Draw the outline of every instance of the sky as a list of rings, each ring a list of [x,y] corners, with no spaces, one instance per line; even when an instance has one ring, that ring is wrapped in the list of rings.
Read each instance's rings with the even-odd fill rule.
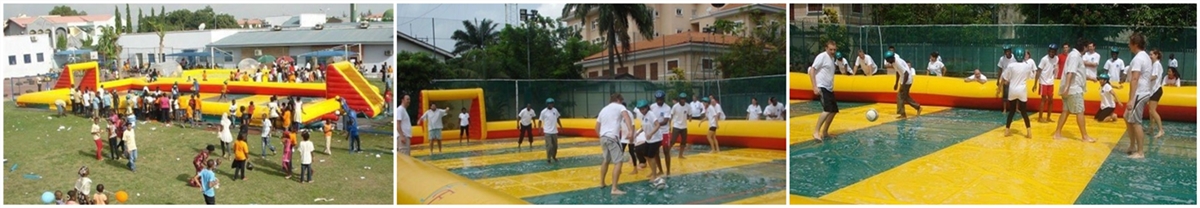
[[[454,42],[451,38],[454,31],[463,29],[462,20],[489,19],[498,24],[499,29],[505,26],[505,4],[396,4],[396,30],[433,44],[447,51],[453,51]],[[553,18],[561,17],[561,12],[565,4],[517,4],[515,8],[533,9],[538,10],[541,15]],[[515,21],[519,21],[516,10],[513,10]],[[509,22],[514,25],[519,22]]]
[[[129,4],[133,23],[137,25],[137,11],[140,7],[145,14],[149,14],[151,8],[154,8],[155,12],[164,6],[168,12],[180,9],[187,9],[191,11],[202,9],[206,6],[211,6],[217,14],[224,13],[232,15],[239,20],[245,18],[249,19],[276,16],[286,16],[304,13],[323,13],[333,16],[340,17],[344,14],[349,16],[350,4],[345,4]],[[30,16],[46,15],[52,8],[61,4],[5,4],[3,9],[5,19],[24,14]],[[123,19],[125,15],[125,4],[69,4],[71,8],[91,15],[100,14],[113,14],[114,6],[118,6]],[[391,8],[393,4],[356,4],[359,12],[365,14],[368,10],[374,13],[381,13]]]

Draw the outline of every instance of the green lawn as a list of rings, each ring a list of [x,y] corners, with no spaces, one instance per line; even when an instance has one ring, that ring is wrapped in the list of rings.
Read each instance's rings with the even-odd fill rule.
[[[207,144],[218,145],[215,157],[221,152],[214,128],[205,130],[165,126],[154,122],[137,125],[139,155],[137,159],[138,172],[132,172],[125,166],[126,160],[110,160],[98,161],[94,159],[95,146],[88,133],[90,122],[77,116],[52,117],[53,112],[40,109],[18,108],[11,102],[4,102],[4,112],[4,204],[39,204],[41,192],[59,190],[66,192],[72,188],[80,166],[90,167],[93,185],[104,184],[111,199],[117,190],[124,190],[130,194],[129,204],[204,204],[200,189],[187,186],[186,179],[195,174],[190,160]],[[223,161],[216,172],[222,185],[217,191],[217,204],[393,204],[393,139],[387,135],[364,134],[362,138],[364,153],[348,154],[344,134],[334,134],[333,155],[324,154],[324,139],[313,136],[314,143],[318,151],[314,152],[314,183],[300,184],[295,176],[290,180],[284,179],[280,164],[282,151],[265,159],[260,159],[261,141],[257,136],[249,138],[252,161],[257,168],[247,172],[248,181],[232,181],[233,169],[229,167],[232,161]],[[295,154],[295,172],[299,172],[299,154]],[[272,141],[280,149],[278,131]],[[41,179],[28,179],[27,174],[39,175]],[[333,199],[329,201],[314,202],[318,198]],[[58,130],[61,125],[70,129]],[[259,135],[253,129],[250,135]]]

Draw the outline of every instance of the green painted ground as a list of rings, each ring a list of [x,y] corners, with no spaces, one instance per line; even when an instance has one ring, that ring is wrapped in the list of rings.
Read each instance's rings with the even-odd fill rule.
[[[1128,147],[1129,140],[1127,136],[1119,142],[1078,199],[1075,204],[1196,204],[1196,175],[1196,123],[1163,122],[1164,128],[1169,133],[1158,139],[1148,138],[1146,159],[1138,160],[1126,158],[1125,151]]]
[[[110,197],[120,189],[130,193],[129,204],[203,204],[200,189],[187,186],[185,180],[195,174],[190,160],[207,144],[219,144],[214,129],[194,129],[164,126],[155,122],[139,123],[137,129],[139,153],[137,172],[132,172],[125,166],[126,160],[94,160],[95,147],[88,133],[90,121],[75,116],[51,117],[52,112],[39,109],[17,108],[10,101],[4,104],[5,159],[4,190],[5,204],[39,204],[41,192],[59,190],[66,192],[72,188],[77,177],[76,172],[81,166],[89,166],[94,184],[104,184]],[[365,134],[361,137],[365,153],[348,154],[343,135],[334,135],[333,156],[314,152],[314,183],[303,184],[284,178],[280,168],[280,155],[269,156],[265,159],[258,158],[261,141],[255,137],[249,143],[256,169],[247,173],[249,181],[232,181],[231,161],[224,161],[216,171],[222,186],[217,191],[217,203],[222,204],[393,204],[393,141],[392,136]],[[325,146],[323,138],[314,142],[316,147],[323,150]],[[316,198],[334,199],[326,202],[314,202]],[[273,142],[279,147],[278,132]],[[250,134],[258,135],[257,129]],[[295,171],[300,171],[297,163]],[[38,176],[30,179],[25,176]]]
[[[760,163],[702,172],[672,176],[667,178],[668,188],[659,190],[651,187],[649,182],[644,180],[621,185],[621,189],[629,194],[617,196],[609,194],[610,189],[604,188],[587,189],[534,197],[523,198],[533,204],[720,204],[779,191],[784,188],[786,173],[781,171],[786,163],[783,159],[768,163]]]
[[[484,166],[456,168],[448,170],[454,173],[471,179],[491,178],[557,170],[562,169],[602,165],[602,156],[599,151],[599,142],[584,142],[597,149],[596,154],[572,157],[565,157],[559,158],[559,162],[552,165],[546,163],[543,159],[539,158],[535,160],[519,162],[495,164]],[[707,153],[710,149],[707,145],[697,145],[689,148],[685,155],[691,155],[703,153]],[[727,151],[738,149],[737,147],[723,147],[722,150]],[[587,144],[580,144],[579,146],[587,146]],[[535,151],[545,151],[543,148]],[[559,149],[567,147],[562,145]],[[672,155],[678,154],[673,152]]]
[[[790,169],[793,174],[790,178],[790,193],[804,196],[819,197],[915,159],[960,142],[1000,126],[1003,118],[1000,114],[989,111],[965,109],[952,109],[904,120],[900,120],[851,132],[842,133],[836,138],[820,143],[813,141],[798,143],[790,146]]]

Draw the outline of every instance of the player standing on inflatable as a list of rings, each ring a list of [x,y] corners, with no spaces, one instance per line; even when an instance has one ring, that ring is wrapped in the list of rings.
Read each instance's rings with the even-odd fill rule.
[[[833,93],[834,75],[835,66],[832,57],[837,49],[836,43],[828,40],[825,44],[825,53],[818,54],[814,60],[812,65],[809,69],[810,82],[815,84],[812,92],[819,97],[823,109],[814,128],[813,138],[819,142],[829,135],[829,127],[839,110]]]
[[[941,61],[939,53],[933,52],[930,56],[929,62],[927,66],[927,75],[935,74],[939,77],[942,77],[946,70],[945,65]]]
[[[1086,82],[1085,78],[1086,74],[1086,69],[1083,60],[1083,55],[1077,50],[1071,50],[1068,46],[1064,45],[1070,52],[1064,66],[1063,78],[1061,80],[1059,93],[1063,101],[1062,112],[1055,131],[1052,136],[1056,139],[1063,139],[1062,132],[1063,127],[1069,114],[1074,114],[1077,118],[1077,123],[1081,132],[1081,140],[1090,143],[1097,141],[1088,135],[1086,129],[1086,120],[1084,117],[1084,110],[1083,95],[1086,91]],[[1086,39],[1080,37],[1077,46],[1085,46],[1091,43]]]
[[[559,118],[560,114],[558,110],[554,106],[555,99],[549,97],[546,101],[547,107],[541,111],[538,121],[539,126],[543,129],[546,149],[547,161],[549,163],[558,161],[557,157],[559,126],[561,122]]]
[[[1003,48],[1004,56],[1000,57],[997,66],[997,72],[996,77],[999,78],[1002,76],[1004,69],[1006,69],[1008,64],[1012,63],[1016,61],[1013,56],[1011,46],[1005,45]],[[996,95],[1001,96],[1001,100],[1003,104],[1002,113],[1007,113],[1008,105],[1008,100],[1007,95],[1009,94],[1007,90],[1009,89],[1008,86],[1001,84],[1003,82],[997,82],[998,90]]]
[[[1118,84],[1122,85],[1128,80],[1124,79],[1120,79],[1122,74],[1127,74],[1125,62],[1119,58],[1119,51],[1116,47],[1112,47],[1110,51],[1111,57],[1109,60],[1106,60],[1104,67],[1107,72],[1109,79],[1110,84],[1116,80],[1115,82],[1118,82]]]
[[[901,119],[907,118],[904,105],[906,103],[916,109],[918,117],[921,113],[921,106],[910,96],[909,92],[913,83],[913,77],[916,73],[914,69],[908,65],[906,61],[898,57],[897,58],[893,52],[885,52],[885,61],[896,67],[898,76],[893,87],[894,90],[898,90],[897,97],[897,114],[896,118]]]
[[[1040,106],[1038,114],[1038,121],[1043,123],[1048,122],[1053,122],[1050,118],[1051,114],[1050,110],[1053,99],[1053,84],[1057,69],[1057,46],[1051,43],[1046,56],[1042,57],[1036,71],[1035,82],[1039,84],[1034,88],[1034,92],[1040,94]],[[1045,116],[1043,119],[1043,112]]]
[[[1000,82],[1009,87],[1007,96],[1008,108],[1008,115],[1006,120],[1005,137],[1012,135],[1010,127],[1014,114],[1020,111],[1022,117],[1026,128],[1026,138],[1031,138],[1031,127],[1027,112],[1026,102],[1027,98],[1026,83],[1029,77],[1034,75],[1032,60],[1026,57],[1032,56],[1022,48],[1015,49],[1016,60],[1030,60],[1028,61],[1020,61],[1009,64],[1000,78]]]
[[[533,137],[532,126],[532,120],[536,115],[535,111],[532,109],[531,104],[527,103],[525,108],[519,111],[517,115],[519,119],[519,127],[518,125],[519,132],[518,149],[521,145],[527,135],[529,139],[529,146],[532,150]]]
[[[1142,119],[1145,108],[1156,89],[1151,85],[1158,83],[1152,79],[1154,75],[1147,73],[1153,71],[1151,57],[1144,51],[1145,41],[1141,34],[1135,32],[1130,38],[1128,45],[1131,51],[1135,55],[1130,64],[1131,68],[1130,78],[1131,86],[1129,89],[1130,99],[1126,106],[1125,116],[1126,124],[1126,134],[1130,136],[1131,140],[1128,151],[1129,153],[1129,158],[1144,158],[1144,151],[1143,146],[1145,142],[1145,136],[1142,125]]]
[[[608,173],[608,168],[610,164],[615,164],[612,172],[613,181],[610,194],[615,195],[621,195],[626,193],[618,189],[619,179],[621,171],[621,167],[624,159],[619,141],[624,138],[629,137],[633,128],[632,123],[632,119],[629,115],[624,105],[622,105],[623,97],[619,94],[615,93],[610,96],[610,103],[601,110],[597,117],[595,128],[597,134],[600,138],[602,151],[601,177],[601,187],[606,187],[609,185],[605,182],[605,178]],[[622,129],[628,129],[624,132]]]

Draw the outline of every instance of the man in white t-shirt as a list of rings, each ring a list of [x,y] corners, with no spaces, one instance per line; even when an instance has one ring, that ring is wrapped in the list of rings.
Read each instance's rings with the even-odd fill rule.
[[[983,75],[979,69],[975,69],[973,75],[969,76],[964,79],[964,82],[977,82],[981,84],[985,84],[988,80],[986,76],[984,74]]]
[[[901,119],[907,118],[907,113],[906,115],[904,104],[908,104],[916,110],[918,117],[921,113],[921,106],[909,94],[909,92],[913,83],[913,77],[916,74],[915,69],[911,68],[905,60],[896,57],[891,53],[885,53],[886,62],[896,67],[898,76],[893,87],[894,90],[898,90],[897,97],[897,114],[896,118]]]
[[[1115,79],[1117,83],[1123,85],[1126,81],[1126,79],[1121,79],[1122,75],[1127,73],[1125,63],[1122,59],[1119,58],[1119,50],[1115,47],[1111,48],[1111,53],[1110,59],[1106,60],[1104,66],[1105,71],[1106,69],[1111,84]]]
[[[835,65],[839,72],[844,75],[854,75],[854,71],[851,67],[850,69],[849,63],[843,56],[841,52],[836,52],[835,55]]]
[[[930,54],[929,62],[927,68],[927,75],[934,74],[940,77],[945,73],[945,65],[941,62],[939,52],[934,52]]]
[[[775,99],[776,98],[772,97],[768,99],[768,105],[765,106],[762,111],[763,117],[765,117],[765,120],[777,120],[777,119],[779,115],[778,115],[775,103]],[[756,102],[756,99],[751,101]]]
[[[623,98],[619,93],[615,93],[610,96],[610,103],[601,110],[597,117],[595,128],[601,141],[602,156],[603,160],[601,166],[601,187],[609,186],[605,180],[610,163],[615,165],[612,174],[613,181],[610,194],[615,195],[621,195],[626,193],[618,189],[619,180],[622,164],[625,160],[623,152],[619,141],[633,133],[627,130],[633,130],[633,122],[627,112],[628,110],[622,104]],[[623,132],[622,129],[628,129]]]
[[[780,121],[784,120],[787,116],[787,108],[784,103],[778,101],[778,99],[774,97],[770,97],[770,104],[774,106],[775,108],[775,114],[777,115],[775,119],[773,120],[780,120]]]
[[[672,106],[670,115],[671,131],[667,145],[664,149],[664,155],[666,174],[670,176],[671,165],[670,152],[674,143],[679,143],[680,147],[678,155],[679,159],[684,159],[683,153],[686,149],[687,141],[687,124],[690,120],[689,113],[689,108],[686,101],[687,96],[686,93],[680,93],[674,105]]]
[[[410,101],[410,96],[406,95],[403,95],[401,101],[401,105],[395,109],[396,115],[396,135],[398,136],[397,147],[398,154],[406,155],[410,155],[411,148],[412,128],[412,121],[406,109],[409,105]]]
[[[1097,69],[1100,65],[1100,55],[1096,51],[1094,43],[1088,43],[1090,44],[1085,46],[1086,52],[1082,57],[1083,63],[1086,69],[1085,73],[1087,80],[1096,81],[1098,72]]]
[[[865,76],[872,76],[878,71],[878,67],[873,60],[872,57],[866,54],[865,51],[860,48],[858,51],[858,55],[854,64],[854,69],[863,71]]]
[[[1174,54],[1170,54],[1169,57],[1168,69],[1172,70],[1173,71],[1177,70],[1177,69],[1179,66],[1178,62],[1176,59]]]
[[[667,123],[662,114],[652,112],[652,108],[653,104],[648,105],[644,103],[639,103],[638,109],[643,112],[644,116],[642,119],[642,131],[646,140],[644,144],[641,145],[637,155],[644,158],[651,170],[651,172],[648,177],[652,182],[661,176],[663,169],[658,157],[660,146],[662,146],[662,134],[657,133],[665,129]]]
[[[527,103],[525,108],[519,111],[517,115],[519,119],[519,127],[518,125],[519,133],[518,148],[520,148],[523,141],[525,137],[529,137],[529,148],[532,149],[533,138],[532,125],[532,119],[536,116],[536,112],[532,109],[531,104]]]
[[[1074,114],[1077,118],[1077,123],[1081,132],[1081,140],[1090,143],[1097,141],[1086,134],[1086,119],[1083,118],[1085,109],[1083,99],[1083,95],[1086,91],[1086,70],[1082,54],[1078,50],[1074,50],[1065,44],[1063,47],[1069,51],[1068,55],[1063,67],[1063,74],[1060,83],[1059,95],[1062,96],[1063,110],[1058,121],[1056,129],[1052,136],[1056,139],[1063,139],[1062,133],[1062,129],[1065,124],[1068,115]],[[1090,45],[1090,41],[1082,37],[1075,46],[1085,46]]]
[[[1034,80],[1038,85],[1033,89],[1040,97],[1040,102],[1038,116],[1038,122],[1053,122],[1050,118],[1051,114],[1050,110],[1053,99],[1053,88],[1055,77],[1057,73],[1057,67],[1058,57],[1057,53],[1058,49],[1056,44],[1050,44],[1047,54],[1041,58],[1036,70]]]
[[[748,120],[755,121],[755,120],[759,120],[760,115],[764,112],[760,106],[758,105],[757,100],[756,98],[751,98],[751,103],[748,107],[746,111],[747,112]],[[773,107],[768,107],[769,109],[767,110],[774,110]]]
[[[1126,121],[1126,135],[1130,136],[1131,142],[1128,150],[1129,154],[1128,158],[1144,158],[1144,150],[1145,136],[1142,125],[1142,118],[1146,107],[1152,94],[1156,91],[1154,86],[1157,82],[1152,79],[1152,75],[1148,72],[1153,71],[1151,58],[1144,49],[1146,43],[1144,37],[1139,33],[1135,33],[1131,35],[1128,44],[1131,52],[1135,54],[1134,58],[1130,61],[1130,79],[1131,85],[1129,89],[1130,100],[1127,103],[1124,116]]]
[[[897,70],[894,65],[885,61],[883,61],[883,67],[887,70],[887,74],[896,74]],[[899,58],[900,56],[895,50],[895,46],[888,46],[888,50],[884,52],[892,52],[895,57]]]
[[[442,152],[442,132],[443,128],[442,117],[447,116],[448,105],[446,108],[442,109],[437,108],[436,104],[430,104],[429,109],[420,116],[418,120],[418,125],[422,122],[426,123],[427,136],[430,142],[430,153],[433,154],[433,144],[437,143],[439,153]]]
[[[1008,115],[1006,121],[1005,136],[1011,136],[1011,123],[1014,115],[1019,111],[1027,129],[1026,137],[1031,139],[1031,125],[1027,113],[1026,103],[1027,101],[1027,80],[1034,75],[1032,59],[1028,57],[1032,56],[1022,48],[1019,47],[1015,49],[1015,55],[1017,62],[1010,63],[1000,78],[1000,82],[1004,82],[1005,86],[1009,87],[1007,98],[1008,106]]]
[[[460,143],[462,143],[463,139],[466,139],[469,144],[469,133],[470,115],[467,108],[463,107],[460,111],[460,114],[458,115],[459,121],[460,139]]]
[[[813,93],[819,97],[823,108],[822,112],[818,118],[812,137],[818,141],[822,141],[826,136],[830,136],[828,130],[834,118],[839,111],[836,100],[834,97],[833,88],[834,78],[833,73],[835,69],[831,57],[837,49],[836,43],[828,40],[825,44],[825,52],[817,55],[814,60],[812,65],[809,69],[810,82],[814,84]]]
[[[702,119],[704,111],[704,108],[705,104],[701,102],[697,94],[692,96],[692,101],[689,105],[690,109],[690,113],[691,119]]]
[[[709,104],[706,109],[706,120],[702,120],[698,125],[703,125],[703,123],[708,122],[709,124],[708,133],[706,138],[708,142],[711,149],[709,153],[720,153],[719,144],[715,133],[719,126],[718,123],[724,115],[721,109],[716,100],[709,100],[709,98],[705,98],[702,100]]]
[[[1003,48],[1004,55],[1000,57],[997,66],[997,72],[996,77],[1001,77],[1003,70],[1007,68],[1007,65],[1016,61],[1013,56],[1012,51],[1012,46],[1006,44]],[[1007,97],[1005,97],[1009,94],[1007,91],[1009,88],[1001,83],[1003,82],[997,82],[997,96],[1001,97],[1002,107],[1002,112],[1007,113],[1008,106]]]
[[[539,126],[543,129],[547,159],[547,163],[558,162],[557,156],[558,146],[558,138],[560,119],[560,113],[554,106],[555,99],[549,97],[546,101],[547,107],[541,111],[538,121]]]

